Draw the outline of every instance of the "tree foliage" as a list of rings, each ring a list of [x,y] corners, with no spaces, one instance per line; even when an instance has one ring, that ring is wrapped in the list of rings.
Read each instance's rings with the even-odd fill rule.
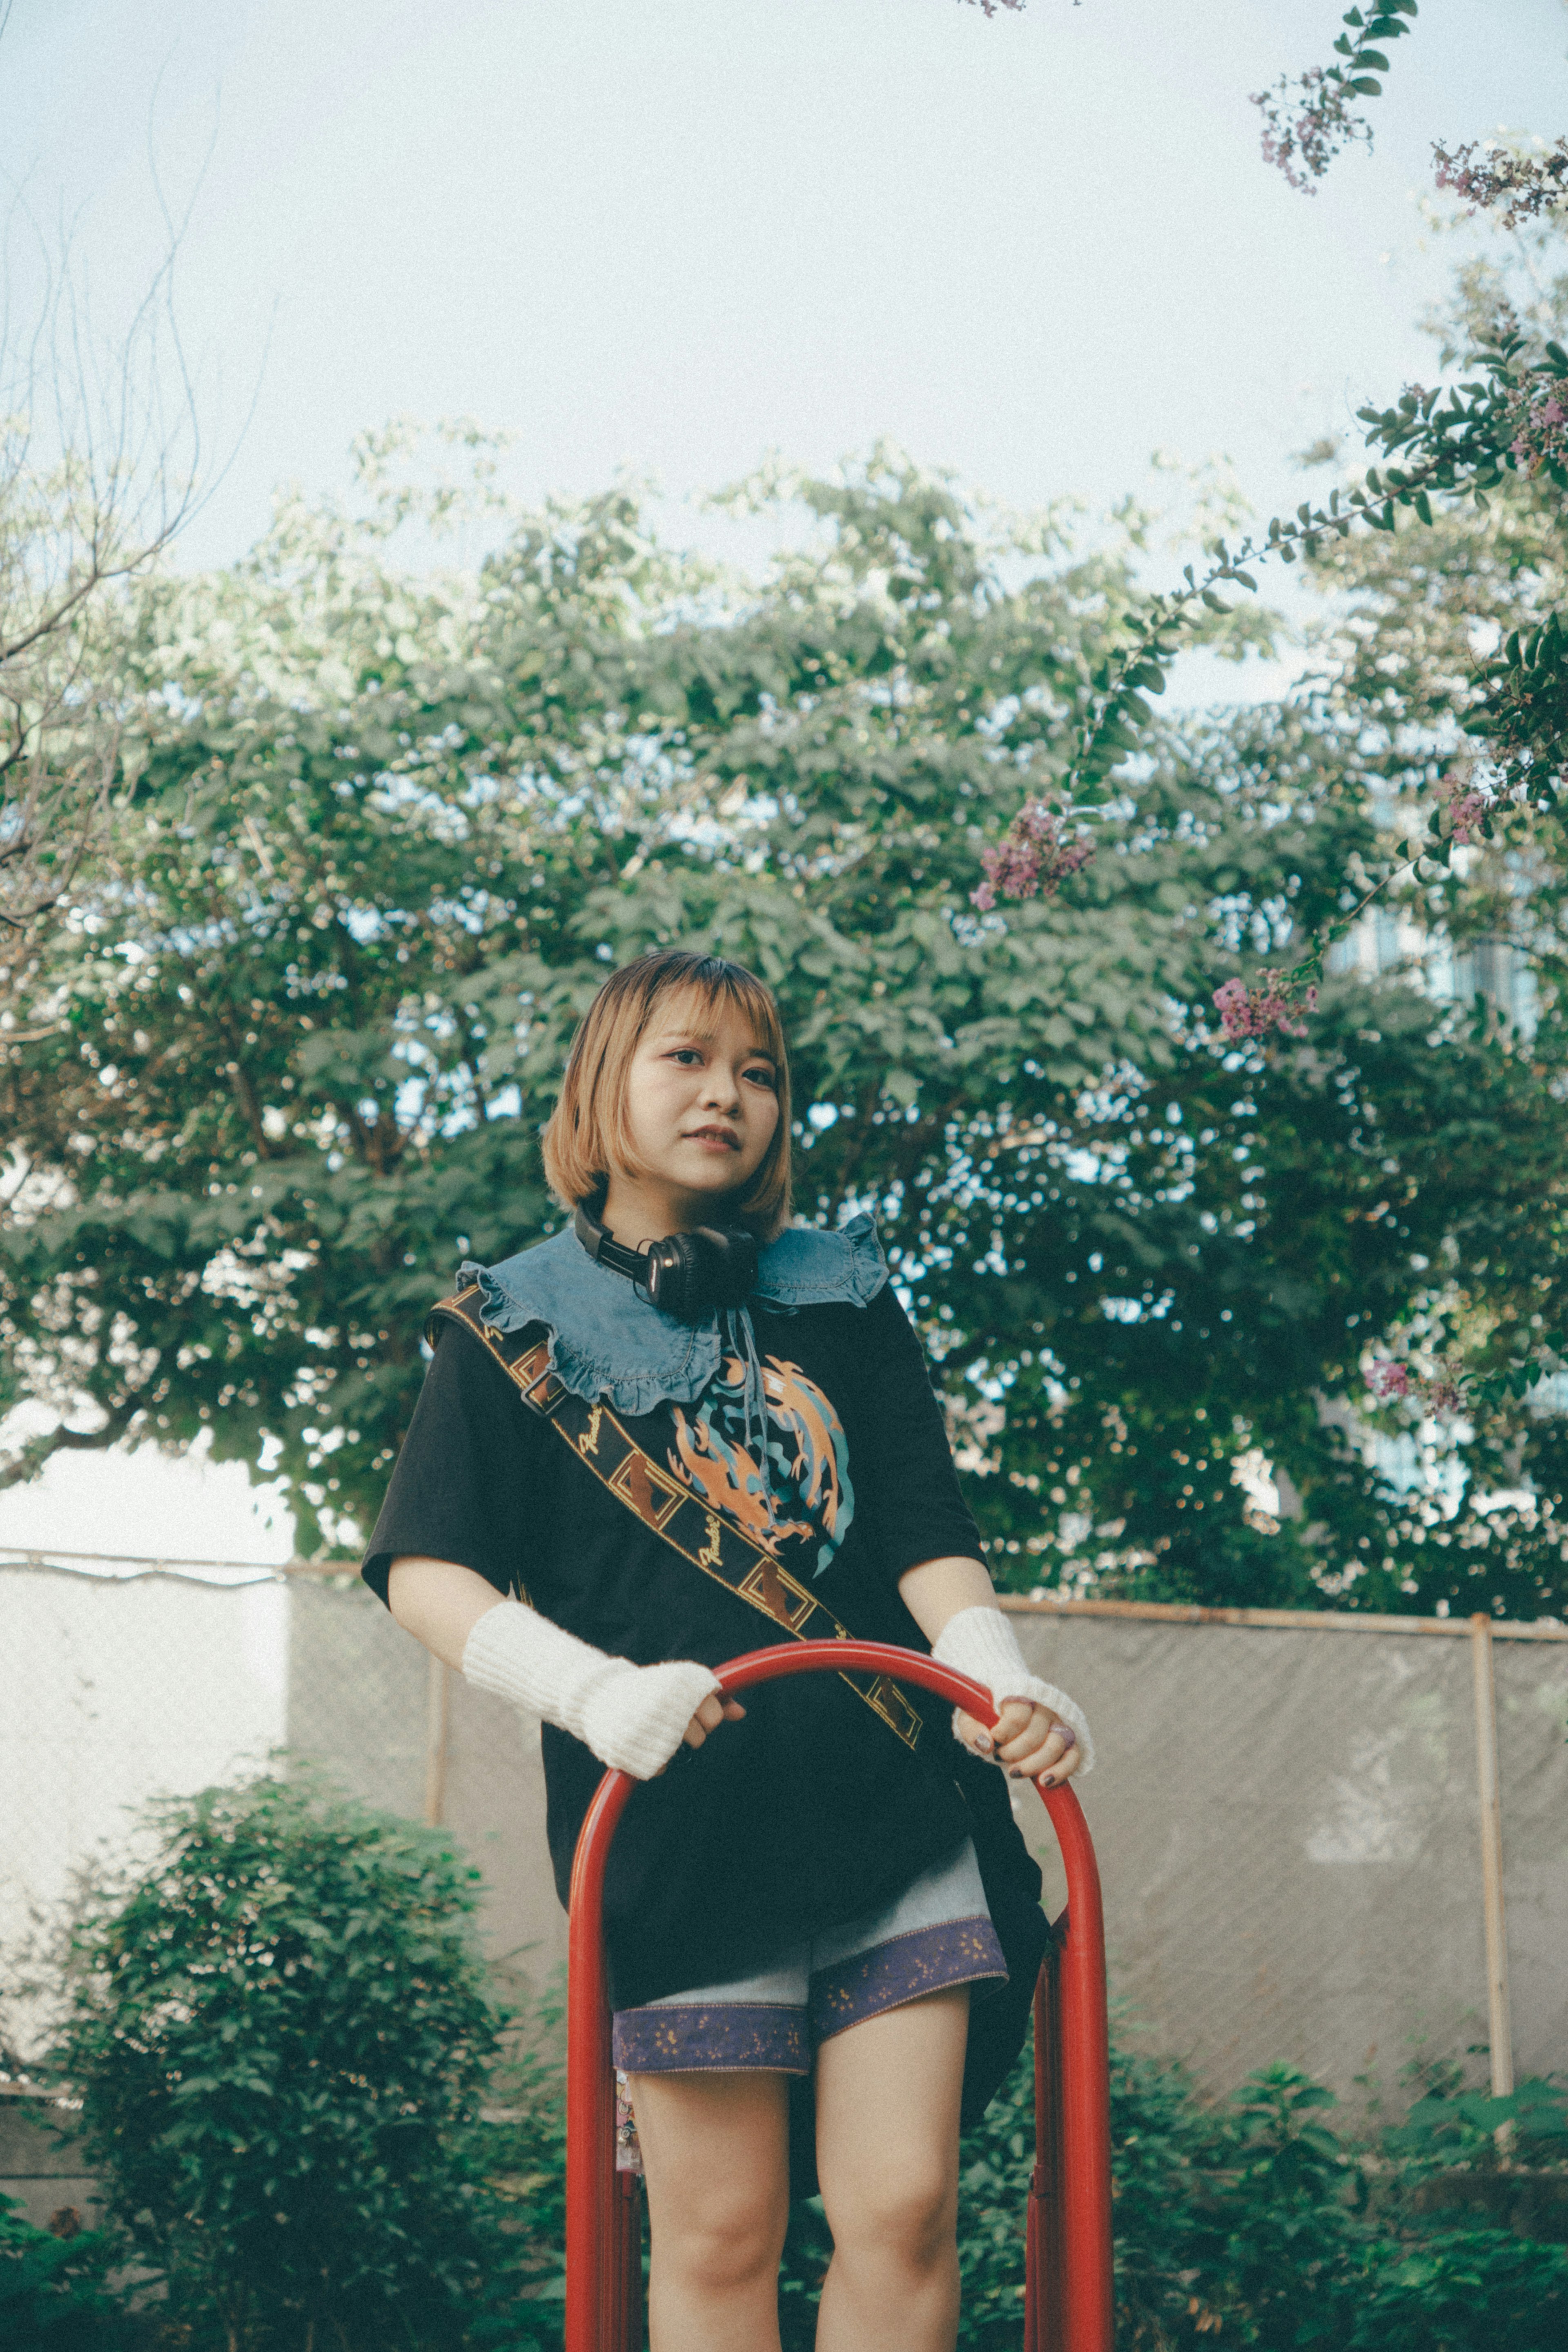
[[[408,575],[387,543],[408,508],[382,443],[362,453],[373,504],[361,520],[291,505],[246,563],[149,596],[126,650],[124,788],[115,876],[82,900],[0,1076],[19,1167],[0,1244],[13,1391],[55,1400],[64,1417],[13,1463],[22,1475],[58,1444],[194,1440],[286,1478],[308,1534],[348,1542],[369,1523],[421,1378],[420,1319],[462,1254],[499,1256],[551,1224],[536,1146],[571,1027],[608,966],[658,940],[703,940],[746,960],[779,990],[796,1053],[803,1212],[872,1205],[936,1359],[1003,1580],[1221,1601],[1541,1610],[1561,1589],[1556,1456],[1537,1444],[1534,1496],[1520,1498],[1520,1416],[1502,1413],[1462,1449],[1460,1513],[1357,1443],[1369,1358],[1432,1308],[1433,1270],[1464,1266],[1471,1328],[1494,1348],[1562,1313],[1558,1031],[1543,1020],[1531,1049],[1396,984],[1334,978],[1310,1042],[1228,1048],[1207,1011],[1218,983],[1337,915],[1378,844],[1382,776],[1350,696],[1151,726],[1103,806],[1092,856],[1051,897],[983,916],[967,904],[980,856],[1019,803],[1060,785],[1134,593],[1126,551],[1075,556],[1051,525],[1002,525],[886,453],[836,480],[753,484],[748,500],[792,498],[815,528],[759,582],[734,581],[660,544],[631,489],[521,519],[480,572]],[[1286,1475],[1282,1528],[1235,1473],[1265,1457]]]

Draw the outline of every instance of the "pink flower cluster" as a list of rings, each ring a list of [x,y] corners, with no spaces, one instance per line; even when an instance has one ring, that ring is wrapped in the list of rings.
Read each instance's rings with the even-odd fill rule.
[[[1251,100],[1265,115],[1261,146],[1264,162],[1280,169],[1291,185],[1301,193],[1316,193],[1312,182],[1322,177],[1341,146],[1362,139],[1371,145],[1371,129],[1353,110],[1350,80],[1341,68],[1308,69],[1295,83],[1284,79],[1271,90],[1253,94]],[[1292,108],[1291,94],[1299,89],[1300,101]]]
[[[1472,789],[1461,793],[1457,790],[1447,804],[1452,839],[1458,844],[1469,845],[1492,803],[1488,795],[1477,790]]]
[[[1568,467],[1568,378],[1544,373],[1530,379],[1514,392],[1509,403],[1508,422],[1512,430],[1511,451],[1521,465],[1531,477],[1551,463]]]
[[[1463,1375],[1457,1360],[1447,1360],[1436,1375],[1427,1378],[1413,1372],[1408,1363],[1385,1359],[1372,1366],[1367,1381],[1375,1397],[1384,1402],[1415,1400],[1427,1414],[1437,1417],[1453,1416],[1462,1409]]]
[[[1538,157],[1520,157],[1500,148],[1489,149],[1480,162],[1476,162],[1476,142],[1467,142],[1452,152],[1435,144],[1437,186],[1464,199],[1475,211],[1507,201],[1501,225],[1511,230],[1524,218],[1568,205],[1568,139],[1559,139],[1555,146]]]
[[[984,912],[994,908],[998,896],[1014,901],[1051,895],[1061,881],[1087,863],[1093,854],[1092,844],[1082,828],[1070,835],[1064,813],[1054,812],[1039,801],[1029,801],[1019,813],[1002,843],[981,853],[985,879],[971,894],[971,904]]]
[[[1249,990],[1239,978],[1231,978],[1214,992],[1212,1001],[1219,1014],[1224,1036],[1232,1042],[1263,1036],[1274,1029],[1286,1035],[1302,1037],[1307,1034],[1305,1016],[1316,1011],[1319,991],[1310,986],[1300,998],[1285,986],[1283,974],[1272,970],[1264,971],[1260,982]]]

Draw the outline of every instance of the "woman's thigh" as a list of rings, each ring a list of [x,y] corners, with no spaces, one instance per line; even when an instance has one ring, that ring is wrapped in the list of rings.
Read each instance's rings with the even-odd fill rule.
[[[722,2071],[635,2074],[628,2077],[656,2247],[661,2230],[685,2237],[747,2239],[781,2244],[788,2214],[788,2075],[772,2071]]]
[[[821,2042],[817,2054],[817,2156],[824,2204],[834,2230],[890,2227],[897,2231],[936,2223],[956,2206],[960,2102],[967,2046],[969,1988],[960,1984],[868,2019]]]

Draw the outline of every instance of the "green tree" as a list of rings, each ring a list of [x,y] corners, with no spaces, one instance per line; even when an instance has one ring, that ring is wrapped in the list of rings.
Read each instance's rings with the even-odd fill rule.
[[[883,455],[839,481],[759,484],[747,495],[803,503],[817,532],[758,582],[732,582],[660,546],[630,491],[522,520],[478,573],[410,577],[386,542],[409,507],[382,443],[363,452],[375,502],[364,521],[289,507],[247,563],[150,596],[125,656],[126,755],[115,876],[81,899],[0,1077],[19,1166],[0,1245],[12,1389],[57,1400],[66,1418],[12,1464],[24,1475],[58,1444],[196,1438],[287,1479],[310,1542],[367,1527],[419,1385],[421,1317],[464,1253],[494,1258],[551,1223],[536,1149],[571,1026],[608,965],[664,939],[717,943],[778,987],[796,1046],[805,1213],[873,1205],[933,1349],[1004,1579],[1233,1601],[1550,1607],[1562,1570],[1552,1489],[1505,1521],[1471,1508],[1457,1536],[1350,1440],[1370,1357],[1429,1297],[1420,1263],[1463,1259],[1479,1314],[1562,1321],[1556,1213],[1563,1116],[1542,1029],[1531,1063],[1401,990],[1334,980],[1312,1039],[1228,1046],[1208,1010],[1217,982],[1338,915],[1379,840],[1374,772],[1337,713],[1311,703],[1151,727],[1095,830],[1093,856],[1049,896],[986,915],[967,905],[986,844],[1069,772],[1107,646],[1133,607],[1132,551],[1076,558],[1050,526],[996,527],[945,484]],[[1302,1514],[1272,1531],[1232,1472],[1256,1452],[1286,1469]],[[1260,625],[1209,617],[1221,643]]]

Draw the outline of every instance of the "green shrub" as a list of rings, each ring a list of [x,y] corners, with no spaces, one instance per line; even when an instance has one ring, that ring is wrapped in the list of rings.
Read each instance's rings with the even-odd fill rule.
[[[129,1889],[96,1904],[69,1937],[66,2023],[52,2063],[81,2099],[79,2138],[110,2210],[110,2231],[57,2241],[0,2207],[0,2340],[13,2352],[553,2352],[560,2339],[564,2216],[564,2104],[556,2007],[545,2003],[520,2053],[502,2046],[507,2022],[471,1932],[479,1879],[439,1836],[331,1797],[312,1782],[266,1780],[159,1808],[158,1858]],[[1456,2068],[1376,2141],[1358,2145],[1331,2128],[1332,2095],[1286,2066],[1266,2070],[1223,2105],[1203,2100],[1181,2068],[1117,2048],[1112,2061],[1117,2330],[1120,2352],[1208,2352],[1214,2341],[1270,2352],[1554,2352],[1568,2336],[1568,2249],[1476,2222],[1475,2200],[1506,2220],[1518,2172],[1501,2167],[1499,2126],[1539,2182],[1568,2154],[1563,2096],[1539,2082],[1500,2102],[1463,2089]],[[983,2124],[961,2147],[963,2352],[1016,2352],[1022,2326],[1023,2225],[1033,2149],[1032,2065],[1028,2050]],[[793,2211],[779,2287],[784,2352],[808,2352],[831,2242],[819,2201]],[[114,2293],[110,2270],[132,2250],[142,2283],[135,2309]]]
[[[1560,2352],[1568,2339],[1568,2249],[1519,2238],[1504,2230],[1448,2230],[1407,2247],[1387,2240],[1375,2245],[1355,2299],[1354,2326],[1341,2340],[1353,2352]]]
[[[9,2352],[127,2352],[141,2336],[124,2299],[110,2285],[109,2273],[126,2251],[112,2231],[92,2231],[62,2237],[26,2221],[16,2200],[0,2195],[0,2341]]]
[[[369,2347],[457,2345],[493,2309],[509,2251],[486,2177],[486,2137],[477,2116],[505,2022],[471,1928],[479,1879],[438,1834],[332,1797],[313,1783],[264,1779],[157,1808],[161,1846],[154,1864],[121,1897],[96,1908],[71,1932],[67,1968],[68,2014],[54,2062],[81,2101],[80,2140],[112,2215],[166,2282],[169,2313],[188,2326],[192,2345]]]
[[[1286,2066],[1264,2070],[1221,2105],[1204,2101],[1181,2068],[1114,2047],[1112,2068],[1116,2323],[1118,2352],[1211,2352],[1215,2343],[1281,2352],[1558,2352],[1568,2337],[1568,2250],[1423,2207],[1419,2192],[1437,2172],[1451,2182],[1455,2165],[1497,2167],[1496,2126],[1512,2123],[1519,2152],[1536,2163],[1554,2161],[1564,2151],[1563,2096],[1543,2084],[1528,2084],[1505,2103],[1458,2091],[1418,2102],[1406,2122],[1375,2146],[1347,2141],[1329,2126],[1333,2095]],[[1022,2328],[1023,2228],[1034,2138],[1032,2059],[1027,2050],[1005,2089],[962,2147],[959,2232],[964,2298],[958,2341],[965,2352],[1016,2352]],[[819,2203],[793,2214],[780,2288],[785,2352],[809,2352],[814,2297],[832,2247]]]
[[[488,2161],[488,2189],[501,2203],[508,2233],[508,2280],[496,2300],[494,2317],[475,2330],[476,2342],[502,2344],[510,2352],[554,2352],[560,2341],[564,2294],[566,2121],[563,1978],[546,1996],[532,2002],[531,2036],[511,2053],[497,2084],[502,2120],[492,2132]]]

